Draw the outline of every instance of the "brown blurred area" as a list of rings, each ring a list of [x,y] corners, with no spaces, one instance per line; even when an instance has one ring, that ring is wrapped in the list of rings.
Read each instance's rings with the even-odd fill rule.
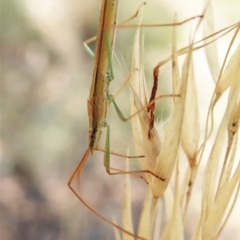
[[[19,0],[1,0],[1,6],[0,65],[1,77],[1,122],[0,215],[0,240],[31,240],[35,239],[48,240],[76,240],[113,239],[113,229],[98,218],[82,205],[68,188],[67,183],[88,145],[88,127],[87,102],[91,81],[94,60],[84,51],[82,43],[96,34],[101,0],[78,1],[56,0]],[[99,212],[109,219],[116,215],[119,225],[121,222],[124,176],[113,177],[106,174],[103,164],[103,153],[96,153],[88,162],[81,176],[81,195]],[[108,123],[111,127],[111,150],[126,154],[127,147],[131,146],[131,124],[121,123],[111,105],[109,109]],[[146,44],[149,49],[146,68],[150,77],[151,70],[158,61],[168,54],[164,47],[171,44],[164,35],[156,41],[146,38]],[[122,55],[129,71],[131,59],[131,51],[134,29],[122,29],[117,36],[116,51],[118,57]],[[136,227],[146,187],[140,180],[134,178],[133,208],[134,223]],[[124,19],[134,13],[140,2],[136,0],[130,2],[121,0],[120,19]],[[111,86],[111,91],[115,93],[124,80],[125,76],[120,66],[115,61],[114,69],[116,80]],[[152,17],[149,22],[164,22],[171,21],[173,15],[168,17],[168,8],[163,3],[162,10],[165,14],[159,15],[148,13]],[[128,115],[128,102],[119,100],[121,109]],[[163,53],[154,51],[156,44],[161,44],[161,49]],[[127,90],[124,90],[121,96],[128,100]],[[112,156],[113,164],[121,162],[121,158],[116,159]],[[103,132],[101,145],[104,146],[105,132]],[[89,45],[94,49],[95,43]],[[164,111],[160,105],[159,112]],[[194,15],[190,13],[187,17]]]

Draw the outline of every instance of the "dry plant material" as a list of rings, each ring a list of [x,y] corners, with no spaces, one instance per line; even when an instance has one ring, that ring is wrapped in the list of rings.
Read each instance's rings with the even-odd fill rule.
[[[155,167],[157,157],[160,151],[161,147],[161,143],[160,138],[155,128],[152,129],[152,136],[149,140],[148,135],[150,119],[147,112],[146,108],[138,112],[138,110],[143,108],[143,106],[146,106],[148,102],[148,97],[146,88],[146,84],[144,80],[144,73],[142,64],[141,60],[140,41],[139,37],[140,29],[138,29],[134,39],[134,46],[132,60],[132,66],[131,75],[129,81],[131,112],[133,114],[137,112],[139,113],[131,119],[133,137],[135,148],[137,155],[139,152],[146,157],[140,160],[140,164],[142,169],[148,169],[153,172]],[[151,190],[153,191],[151,184],[152,175],[146,174],[147,181],[150,185]]]
[[[200,41],[194,43],[194,33],[187,47],[177,50],[176,31],[173,26],[172,55],[159,63],[154,70],[157,76],[159,72],[159,68],[167,62],[172,60],[172,73],[173,95],[180,94],[180,97],[173,97],[174,106],[166,125],[163,140],[158,134],[152,121],[152,113],[148,114],[151,110],[147,107],[149,98],[145,82],[143,60],[143,47],[140,43],[140,29],[137,30],[134,40],[131,75],[129,81],[131,112],[134,116],[131,120],[133,137],[136,153],[140,155],[145,155],[145,158],[140,160],[141,169],[148,169],[164,180],[162,181],[150,174],[145,174],[149,187],[144,203],[138,230],[138,234],[148,239],[184,239],[185,218],[187,214],[187,208],[192,196],[192,190],[196,179],[196,175],[203,157],[207,160],[205,171],[203,178],[202,201],[200,217],[192,236],[192,240],[218,239],[236,203],[240,188],[240,165],[236,158],[239,131],[240,119],[240,44],[229,59],[229,53],[239,32],[240,22],[214,33],[213,23],[207,27],[207,22],[213,22],[211,15],[212,8],[209,8],[204,30],[205,37]],[[201,48],[205,49],[215,88],[212,94],[212,99],[209,106],[206,124],[206,133],[202,145],[199,144],[199,112],[198,108],[199,100],[197,94],[193,62],[193,52]],[[215,40],[234,30],[235,32],[221,67],[216,59],[216,66],[213,66],[216,49]],[[229,89],[227,105],[219,127],[212,143],[209,140],[214,124],[214,107],[227,89]],[[179,165],[182,161],[177,157],[181,146],[188,160],[189,165],[184,180],[180,183]],[[186,54],[184,63],[182,67],[182,75],[179,74],[178,58],[181,54]],[[158,200],[162,197],[164,201],[165,215],[157,210]],[[174,180],[174,191],[168,187],[172,175]],[[204,155],[207,144],[211,144],[211,152]],[[165,221],[165,225],[160,234],[160,221]],[[149,137],[149,124],[151,129],[151,137]],[[208,123],[211,115],[210,131]],[[172,173],[176,166],[176,175]]]
[[[184,240],[184,231],[182,218],[181,211],[180,199],[179,190],[179,172],[178,165],[179,161],[177,161],[176,164],[175,187],[174,185],[174,199],[173,204],[171,208],[171,214],[170,218],[167,223],[162,234],[161,239],[164,240],[172,240],[176,239],[180,240]],[[173,230],[174,228],[174,232]]]
[[[131,119],[132,123],[133,136],[136,152],[145,155],[145,159],[141,159],[140,162],[142,169],[148,169],[166,181],[161,181],[153,176],[146,175],[147,180],[154,198],[150,222],[153,223],[154,215],[156,208],[158,198],[162,196],[166,189],[169,183],[177,156],[181,138],[181,134],[183,123],[189,75],[189,71],[191,62],[193,45],[193,40],[190,47],[188,47],[188,53],[183,67],[182,80],[181,82],[178,73],[177,62],[176,56],[173,61],[173,66],[175,67],[174,74],[175,89],[181,97],[175,98],[174,99],[175,104],[171,115],[167,123],[165,134],[162,143],[153,124],[151,131],[151,138],[149,138],[149,131],[148,126],[152,119],[148,117],[147,109],[142,109],[147,103],[148,96],[144,76],[144,71],[142,63],[141,49],[140,45],[139,32],[138,28],[134,41],[134,47],[132,61],[132,69],[129,81],[131,100],[131,113],[139,112],[136,116]],[[192,153],[189,158],[190,165],[194,165],[196,152],[198,144],[195,143],[194,150],[187,148],[185,150]],[[193,128],[198,124],[198,116],[197,119],[194,123]],[[190,89],[194,89],[194,83],[189,86]],[[173,49],[175,49],[176,39],[174,39]],[[176,49],[173,55],[177,56]],[[191,97],[189,97],[187,101],[191,101]],[[199,131],[194,129],[195,133]],[[193,75],[191,80],[194,81]],[[184,138],[183,141],[188,142]]]
[[[198,149],[199,145],[199,134],[200,136],[199,129],[199,117],[198,100],[198,96],[196,86],[192,60],[189,67],[189,79],[187,89],[186,103],[185,107],[185,111],[182,128],[181,143],[181,145],[188,159],[190,167],[192,168],[196,166]]]
[[[129,174],[126,174],[125,177],[125,182],[124,195],[123,214],[123,228],[129,231],[130,232],[134,232],[133,228],[132,217],[131,198],[131,187],[130,183]],[[128,234],[123,233],[123,240],[134,240],[134,237],[133,237]],[[126,171],[129,171],[129,159],[127,159],[126,164]]]
[[[142,109],[147,103],[148,96],[144,76],[143,67],[141,61],[139,39],[139,28],[134,40],[134,45],[131,76],[129,80],[131,99],[131,108],[132,114],[138,112],[137,116],[132,118],[133,134],[137,155],[139,152],[146,157],[140,161],[143,169],[148,169],[156,174],[160,178],[167,181],[160,181],[156,178],[151,176],[146,176],[151,188],[154,197],[159,197],[163,194],[170,179],[171,174],[178,151],[181,130],[183,119],[188,77],[188,71],[190,63],[192,48],[188,48],[189,50],[183,70],[182,82],[180,92],[181,97],[175,99],[175,105],[167,125],[163,145],[162,147],[160,139],[154,127],[151,131],[151,139],[149,136],[148,127],[151,121],[151,120],[148,116],[147,111]],[[147,134],[148,138],[145,138]],[[156,185],[160,184],[160,186]]]
[[[205,48],[204,48],[208,63],[209,67],[209,69],[211,72],[213,80],[216,83],[218,79],[218,74],[219,76],[220,69],[217,51],[216,41],[214,41],[215,39],[215,37],[213,37],[213,43],[210,45],[205,46]],[[207,4],[207,9],[204,17],[203,26],[203,33],[204,37],[206,37],[215,32],[213,17],[213,13],[212,2],[210,1],[205,0],[205,4]],[[208,42],[207,39],[203,42],[206,43]]]
[[[193,45],[193,40],[191,40],[185,60],[183,65],[181,83],[179,91],[180,97],[175,99],[175,103],[171,114],[167,122],[161,151],[157,159],[156,166],[154,172],[158,175],[165,177],[166,181],[163,183],[156,181],[156,179],[152,179],[153,191],[154,198],[161,197],[169,183],[173,168],[177,158],[181,138],[185,109],[185,105],[189,103],[186,102],[187,98],[187,89],[189,78],[189,73],[190,65],[192,57]],[[177,74],[174,75],[177,76]]]
[[[152,195],[150,190],[149,188],[146,194],[142,209],[140,219],[138,226],[138,230],[137,234],[147,239],[150,239],[152,234],[152,223],[148,220],[151,219],[151,213],[152,199]]]
[[[240,166],[239,163],[235,171],[232,168],[236,150],[231,149],[233,145],[233,141],[238,141],[234,139],[238,130],[240,113],[240,109],[239,105],[240,99],[240,55],[235,55],[235,52],[225,70],[231,69],[231,73],[230,88],[227,106],[213,145],[207,164],[204,179],[202,202],[202,209],[201,220],[193,239],[214,239],[218,234],[218,232],[221,227],[221,223],[228,210],[227,208],[230,200],[234,193],[234,191],[238,185],[240,180]],[[225,150],[225,158],[220,177],[216,171],[220,168],[219,163],[221,159],[221,154]],[[224,148],[224,140],[228,135],[228,146]],[[230,44],[229,48],[232,46],[233,40]],[[228,154],[232,151],[232,156]],[[237,33],[239,32],[239,28],[237,28]],[[235,39],[236,35],[235,33],[233,39]],[[218,184],[218,187],[215,191],[215,189]],[[218,87],[217,83],[216,90]],[[228,160],[229,155],[230,159]],[[229,162],[229,165],[226,163]]]

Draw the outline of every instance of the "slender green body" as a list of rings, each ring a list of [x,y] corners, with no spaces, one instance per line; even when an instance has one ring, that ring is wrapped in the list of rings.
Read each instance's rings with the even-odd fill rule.
[[[91,88],[90,93],[88,100],[89,129],[89,147],[92,154],[97,147],[101,136],[102,128],[106,126],[106,122],[105,122],[109,100],[108,95],[109,82],[114,78],[111,74],[110,69],[112,54],[112,48],[114,40],[116,18],[117,12],[117,0],[103,0],[101,9],[99,25],[96,44],[95,63],[94,68]]]
[[[73,187],[72,183],[76,176],[78,181],[82,170],[89,157],[89,155],[94,153],[94,150],[99,150],[99,143],[103,127],[107,127],[106,139],[106,143],[104,151],[104,164],[107,173],[111,175],[124,174],[130,174],[141,178],[145,181],[144,177],[138,175],[141,173],[146,173],[151,174],[160,180],[166,181],[149,170],[129,171],[124,171],[112,168],[110,168],[110,128],[106,122],[107,111],[109,103],[112,102],[120,119],[126,121],[130,118],[125,118],[119,109],[112,95],[110,95],[108,91],[110,82],[114,79],[112,68],[112,51],[114,44],[117,13],[117,8],[118,0],[102,0],[98,31],[96,40],[95,63],[93,72],[92,83],[88,100],[89,132],[89,144],[87,149],[79,164],[74,172],[68,182],[68,186],[80,201],[92,212],[102,220],[129,235],[135,238],[144,240],[144,238],[138,236],[120,227],[107,219],[93,209],[78,193]],[[93,55],[90,48],[88,48],[87,43],[91,41],[86,41],[84,44],[88,52]],[[125,23],[134,18],[136,14],[125,21]],[[129,158],[135,158],[139,156],[126,156]],[[110,169],[115,170],[115,172],[110,172]]]
[[[90,153],[93,154],[94,150],[98,148],[98,144],[101,136],[102,128],[107,126],[107,134],[106,147],[104,157],[104,164],[108,173],[110,174],[110,164],[109,127],[106,122],[106,118],[108,105],[114,98],[108,94],[108,90],[110,81],[113,80],[113,76],[111,63],[112,53],[112,48],[114,43],[115,25],[117,14],[117,6],[118,0],[102,0],[102,4],[98,29],[96,45],[95,62],[93,74],[92,83],[88,100],[89,129],[89,146],[79,164],[69,180],[68,185],[69,187],[79,200],[92,212],[101,219],[111,225],[125,233],[135,238],[146,240],[120,227],[107,219],[93,209],[87,203],[74,189],[71,185],[73,180],[76,176],[80,176],[82,169],[88,158]]]

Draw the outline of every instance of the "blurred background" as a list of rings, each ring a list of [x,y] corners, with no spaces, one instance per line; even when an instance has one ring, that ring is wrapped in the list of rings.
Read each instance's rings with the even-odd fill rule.
[[[44,240],[113,239],[113,229],[98,218],[82,205],[66,185],[88,146],[88,127],[87,100],[91,83],[94,61],[83,48],[83,42],[97,33],[101,0],[78,1],[74,0],[1,0],[1,67],[1,122],[0,215],[1,240],[26,240],[39,239]],[[109,219],[115,216],[121,225],[124,176],[110,176],[105,173],[102,153],[97,152],[89,160],[81,174],[81,195],[95,209]],[[171,23],[176,11],[180,20],[202,13],[203,5],[202,1],[167,1],[147,0],[143,23]],[[171,52],[171,28],[147,28],[145,32],[145,66],[149,87],[152,83],[151,73],[154,66]],[[116,93],[131,68],[131,54],[135,29],[118,29],[115,51],[121,65],[114,59],[114,69],[115,79],[111,84],[110,93]],[[116,152],[126,154],[127,147],[132,148],[130,124],[121,122],[111,105],[107,120],[111,128],[111,149]],[[216,30],[239,21],[239,0],[220,0],[215,6]],[[136,228],[142,202],[147,187],[140,179],[132,179],[133,193],[132,200],[134,223]],[[119,22],[132,15],[140,4],[138,0],[120,0]],[[164,67],[161,73],[160,91],[169,93],[172,89],[167,83],[171,75],[170,68]],[[125,115],[129,115],[127,86],[116,99]],[[179,47],[187,45],[191,24],[187,24],[179,29]],[[165,120],[169,113],[170,100],[166,100],[158,105],[158,117]],[[199,56],[198,70],[201,77],[210,76],[209,70],[203,68],[201,61],[205,61],[203,54]],[[230,232],[235,236],[240,236],[236,223],[230,221],[226,235]],[[219,45],[219,49],[226,50],[230,37],[226,37]],[[124,161],[111,155],[111,164],[115,166]],[[102,135],[101,147],[105,144],[105,129]],[[208,87],[199,85],[200,91],[205,92]],[[226,52],[219,51],[220,61]],[[211,82],[208,89],[213,90],[213,83]],[[94,50],[95,44],[89,46]],[[205,118],[204,111],[201,117]],[[236,211],[240,212],[239,206]]]

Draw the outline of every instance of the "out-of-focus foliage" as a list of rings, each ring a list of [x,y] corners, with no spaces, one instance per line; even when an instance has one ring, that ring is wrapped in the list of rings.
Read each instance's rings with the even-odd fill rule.
[[[100,0],[79,1],[59,0],[1,0],[0,66],[1,80],[1,114],[0,118],[1,122],[0,215],[1,239],[7,240],[58,239],[113,239],[113,233],[112,229],[89,212],[75,197],[67,186],[67,182],[88,144],[88,119],[86,106],[92,77],[93,59],[87,55],[82,46],[83,41],[93,36],[96,32],[99,16]],[[103,153],[97,153],[87,163],[81,176],[82,196],[86,199],[101,213],[110,219],[114,215],[120,217],[123,192],[124,176],[114,177],[106,175],[102,162]],[[171,51],[171,29],[157,28],[145,29],[145,68],[149,86],[152,84],[152,68]],[[188,7],[192,12],[183,10],[184,4],[174,3],[168,1],[162,2],[148,0],[144,22],[150,23],[171,22],[175,11],[179,12],[178,19],[183,19],[200,13],[202,9],[200,3]],[[121,122],[111,105],[109,111],[108,122],[111,127],[111,147],[113,151],[126,154],[126,147],[132,145],[132,141],[130,124]],[[128,68],[123,71],[130,70],[132,44],[135,29],[123,29],[117,30],[116,54],[120,58],[122,54]],[[138,217],[146,188],[145,184],[137,179],[133,179],[132,196],[132,206],[133,215]],[[135,12],[139,4],[138,0],[127,1],[120,0],[119,20],[125,19]],[[116,80],[111,84],[111,93],[115,93],[125,78],[122,70],[114,59],[114,71]],[[126,88],[116,99],[124,113],[129,114],[129,109]],[[168,70],[164,68],[161,73],[161,88],[166,92],[172,91],[166,83],[169,75]],[[158,109],[157,113],[168,112],[167,106],[158,104]],[[181,34],[181,29],[178,35],[183,42],[178,47],[187,39],[188,35]],[[235,23],[234,10],[229,18],[230,23]],[[103,132],[101,145],[104,146],[105,132]],[[226,26],[223,18],[220,22],[221,27]],[[118,158],[113,164],[122,162],[122,158]],[[233,8],[236,12],[235,1],[231,1]],[[190,218],[195,219],[194,210]],[[220,6],[227,3],[222,0]],[[233,234],[236,228],[232,224]],[[189,229],[193,228],[190,221]],[[94,49],[93,43],[89,45]]]
[[[0,226],[2,239],[97,239],[112,239],[113,234],[112,229],[108,227],[87,210],[81,204],[67,187],[67,182],[88,144],[88,119],[86,106],[92,77],[93,59],[84,51],[82,43],[96,33],[100,7],[100,1],[79,2],[59,1],[25,1],[3,0],[1,4],[1,146],[1,178],[0,182],[1,192],[0,208],[1,214]],[[95,208],[103,212],[110,218],[121,202],[122,197],[119,193],[123,183],[122,177],[111,178],[106,174],[102,163],[103,155],[96,152],[96,157],[90,160],[83,172],[82,178],[83,196],[90,199]],[[110,113],[109,120],[112,129],[111,136],[112,141],[111,146],[116,151],[123,153],[129,139],[129,131],[125,136],[122,130],[131,128],[117,119],[115,126],[111,123],[111,114],[115,120],[116,115]],[[115,70],[116,78],[124,80],[123,72],[118,78],[118,71],[116,66]],[[126,45],[132,34],[126,34],[124,40]],[[119,89],[119,82],[114,88]],[[95,44],[89,45],[94,49]],[[132,12],[136,11],[133,5]]]

